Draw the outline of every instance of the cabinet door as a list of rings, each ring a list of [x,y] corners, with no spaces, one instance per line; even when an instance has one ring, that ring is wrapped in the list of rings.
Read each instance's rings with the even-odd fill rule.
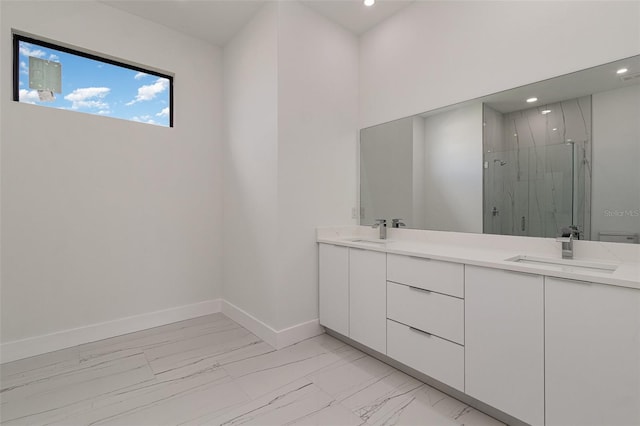
[[[543,277],[507,271],[469,266],[465,266],[465,392],[470,395],[531,425],[544,425],[544,358]]]
[[[546,424],[552,426],[585,425],[640,425],[640,290],[546,277],[545,284]]]
[[[349,253],[349,301],[350,337],[356,341],[365,345],[381,353],[386,354],[386,253],[350,248]]]
[[[346,336],[350,335],[349,334],[349,257],[348,248],[325,244],[319,244],[319,316],[320,324]]]

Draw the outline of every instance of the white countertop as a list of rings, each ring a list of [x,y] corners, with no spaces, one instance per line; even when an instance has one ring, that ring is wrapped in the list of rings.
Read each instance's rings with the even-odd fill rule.
[[[522,249],[487,247],[480,247],[458,243],[451,243],[396,239],[391,237],[387,240],[378,240],[380,243],[353,241],[355,239],[364,239],[375,241],[376,237],[347,232],[322,232],[318,231],[317,242],[349,247],[353,247],[392,254],[405,255],[466,264],[575,280],[586,281],[636,289],[640,289],[640,262],[636,262],[593,258],[581,258],[576,260],[617,266],[614,272],[565,266],[521,263],[507,260],[522,255],[554,259],[554,256],[541,256],[539,252],[530,253]]]

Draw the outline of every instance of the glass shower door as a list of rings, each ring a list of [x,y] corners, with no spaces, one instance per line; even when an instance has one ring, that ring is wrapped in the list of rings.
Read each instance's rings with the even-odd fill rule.
[[[541,237],[555,237],[559,235],[562,228],[575,224],[574,217],[575,190],[574,186],[575,166],[575,146],[572,142],[538,147],[529,148],[529,186],[528,214],[526,218],[526,231],[525,235]]]
[[[563,227],[579,223],[578,189],[584,177],[575,172],[579,166],[578,150],[575,143],[536,146],[528,148],[489,153],[485,154],[485,191],[484,232],[496,234],[543,237],[556,237]]]

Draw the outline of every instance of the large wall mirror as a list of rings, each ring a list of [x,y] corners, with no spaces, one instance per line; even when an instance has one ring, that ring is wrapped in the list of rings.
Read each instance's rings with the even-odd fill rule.
[[[539,82],[361,130],[360,141],[360,224],[371,225],[377,219],[399,219],[408,228],[543,237],[556,237],[565,226],[578,226],[581,239],[637,243],[640,232],[640,55]]]

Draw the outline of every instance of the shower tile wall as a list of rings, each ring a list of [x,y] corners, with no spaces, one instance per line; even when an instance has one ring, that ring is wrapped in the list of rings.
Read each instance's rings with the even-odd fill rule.
[[[483,133],[484,147],[484,233],[553,237],[557,235],[562,227],[577,223],[584,239],[590,237],[590,212],[591,114],[591,96],[580,98],[504,114],[485,104]]]

